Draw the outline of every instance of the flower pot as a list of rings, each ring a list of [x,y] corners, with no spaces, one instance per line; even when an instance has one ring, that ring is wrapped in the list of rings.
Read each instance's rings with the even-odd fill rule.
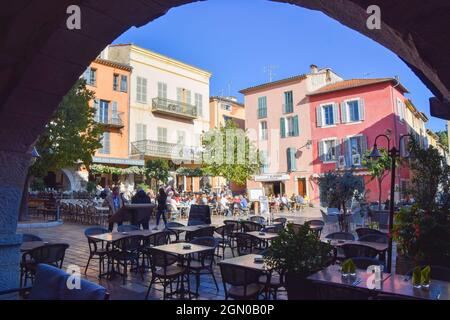
[[[310,281],[306,279],[308,275],[296,273],[286,273],[285,280],[285,285],[287,292],[288,296],[288,300],[311,300],[315,298],[314,294],[314,290],[313,286]]]
[[[401,255],[397,255],[396,261],[396,265],[395,272],[397,274],[404,275],[411,271],[417,264],[414,261],[414,260],[408,257]]]

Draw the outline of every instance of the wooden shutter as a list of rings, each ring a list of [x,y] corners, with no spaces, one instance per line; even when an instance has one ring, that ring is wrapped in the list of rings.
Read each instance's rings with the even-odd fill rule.
[[[338,103],[334,103],[333,106],[333,117],[334,123],[332,124],[338,124],[340,123],[339,116],[339,105]]]
[[[365,120],[365,102],[364,98],[360,98],[359,101],[358,105],[359,107],[359,120],[361,121]]]
[[[347,138],[345,138],[343,142],[343,151],[341,151],[345,157],[346,167],[351,167],[352,165],[351,152],[349,143],[349,139]]]
[[[284,118],[280,118],[280,134],[281,138],[285,138],[286,136],[286,131],[285,120]]]
[[[319,141],[318,144],[318,152],[319,158],[323,163],[324,159],[324,143],[323,141]]]
[[[362,160],[363,156],[367,150],[367,136],[363,135],[364,136],[360,136],[360,137],[361,148],[362,154],[360,155]]]
[[[347,110],[347,106],[346,102],[341,102],[341,119],[342,123],[347,123],[348,121]]]
[[[117,120],[118,118],[118,105],[117,101],[112,101],[112,118],[113,120]]]
[[[296,149],[294,148],[290,148],[290,152],[291,156],[290,155],[291,163],[291,171],[295,171],[297,170],[296,165],[296,159],[295,155],[296,153]]]
[[[296,115],[295,117],[294,115],[293,122],[293,126],[294,126],[293,130],[294,136],[299,136],[299,122],[298,115]]]
[[[322,127],[322,107],[320,106],[319,105],[316,109],[316,121],[317,127]]]
[[[341,154],[341,147],[339,139],[335,139],[335,155],[336,159],[334,159],[338,162],[339,161],[339,157]]]

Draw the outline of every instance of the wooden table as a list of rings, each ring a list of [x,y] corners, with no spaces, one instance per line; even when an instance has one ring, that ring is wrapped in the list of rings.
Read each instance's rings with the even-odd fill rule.
[[[260,233],[259,231],[252,231],[250,232],[246,232],[246,233],[256,237],[261,240],[266,241],[270,241],[278,237],[279,235],[275,233],[271,233],[267,232]]]
[[[249,254],[245,255],[219,261],[218,264],[225,264],[232,265],[238,267],[245,268],[249,269],[263,272],[268,270],[268,268],[265,263],[257,263],[255,262],[255,258],[259,258],[263,257],[261,255],[253,254]]]
[[[384,273],[380,289],[369,289],[367,285],[367,280],[370,275],[364,270],[357,269],[356,277],[351,277],[343,278],[339,266],[333,265],[308,277],[309,281],[323,283],[328,283],[345,287],[353,287],[368,290],[370,294],[375,296],[380,293],[402,296],[406,298],[411,298],[431,300],[450,300],[450,283],[445,281],[431,280],[430,288],[426,290],[414,288],[410,279],[405,282],[405,276],[394,274],[390,274]]]
[[[171,254],[179,256],[181,259],[181,264],[183,268],[185,266],[184,262],[187,261],[187,265],[186,266],[188,270],[190,265],[190,260],[191,254],[199,253],[210,250],[214,250],[216,248],[200,245],[193,244],[189,243],[181,242],[179,243],[175,243],[158,246],[152,248]],[[184,281],[181,281],[180,288],[175,294],[180,294],[180,298],[184,299],[186,294],[189,294],[189,296],[194,293],[189,290],[186,290],[184,286]],[[190,245],[189,249],[182,248],[186,245]],[[189,273],[187,273],[187,280],[189,283]]]

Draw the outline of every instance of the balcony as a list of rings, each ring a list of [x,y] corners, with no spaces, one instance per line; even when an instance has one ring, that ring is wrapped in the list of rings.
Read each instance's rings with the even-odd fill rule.
[[[199,147],[187,146],[179,144],[173,143],[164,142],[153,140],[142,140],[131,143],[131,152],[132,156],[143,156],[161,158],[180,161],[191,161],[193,160],[197,162],[201,157],[201,153]]]
[[[197,108],[196,106],[181,102],[158,97],[152,100],[152,112],[157,113],[173,116],[180,118],[192,120],[197,118]]]
[[[123,128],[124,126],[123,119],[122,121],[123,112],[118,113],[109,115],[108,113],[107,117],[102,117],[101,115],[97,114],[95,117],[95,121],[98,123],[107,127],[116,128]]]

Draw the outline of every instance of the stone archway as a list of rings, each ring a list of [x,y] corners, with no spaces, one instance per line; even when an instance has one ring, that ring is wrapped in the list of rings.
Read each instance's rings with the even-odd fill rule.
[[[193,2],[193,0],[52,0],[33,1],[29,0],[13,1],[3,1],[0,8],[0,56],[1,60],[0,83],[0,266],[0,289],[17,286],[17,279],[20,237],[16,237],[17,215],[30,156],[29,149],[63,97],[86,67],[106,45],[132,26],[141,26],[163,15],[171,8]],[[430,2],[419,0],[397,1],[385,0],[275,0],[320,11],[371,38],[390,49],[406,62],[436,96],[432,103],[432,114],[450,117],[450,66],[447,61],[450,54],[450,42],[446,37],[445,31],[450,29],[450,5],[447,0],[437,0]],[[366,27],[367,7],[376,3],[382,8],[382,30],[370,30]],[[78,5],[81,9],[81,30],[68,30],[66,26],[68,5]]]

